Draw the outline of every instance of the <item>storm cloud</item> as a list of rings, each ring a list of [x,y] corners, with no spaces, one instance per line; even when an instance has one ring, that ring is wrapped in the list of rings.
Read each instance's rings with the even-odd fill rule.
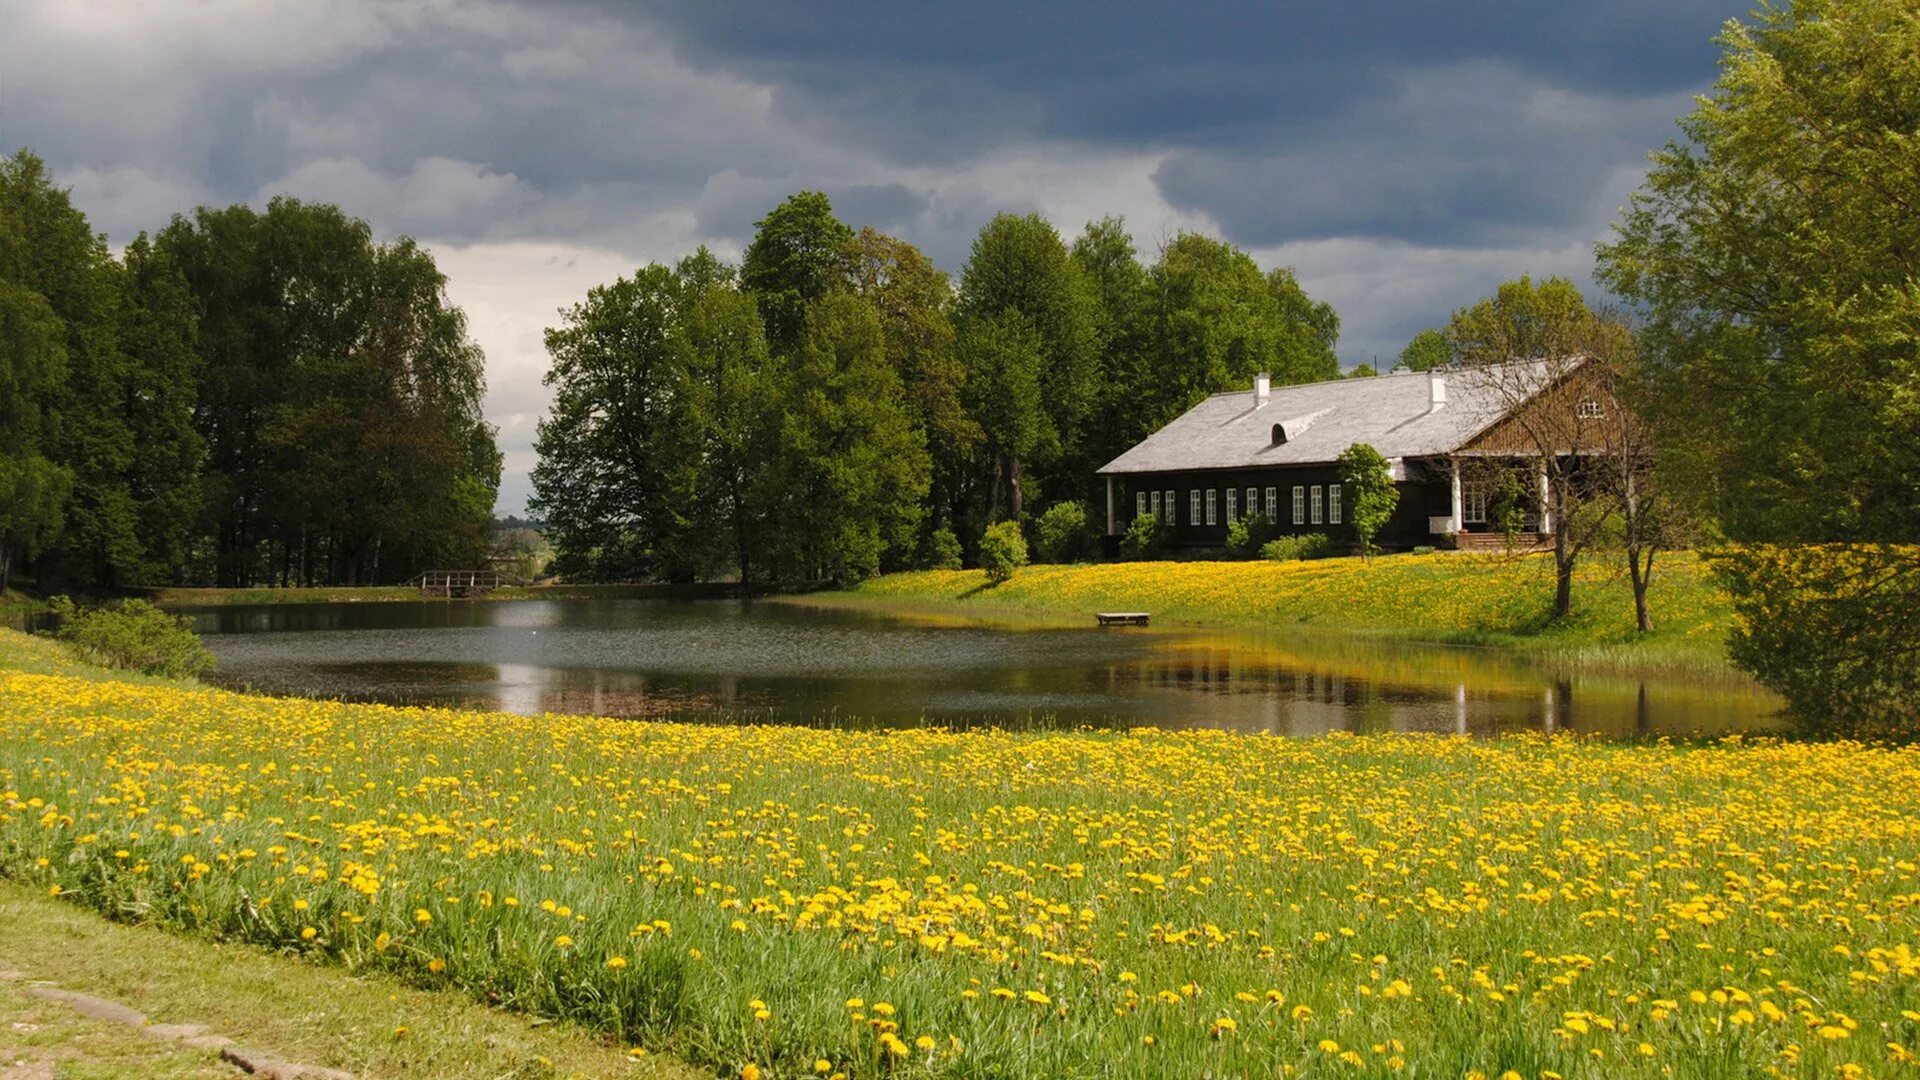
[[[280,193],[338,202],[386,235],[411,234],[433,247],[489,358],[489,408],[509,457],[501,510],[523,505],[533,426],[545,408],[540,330],[591,284],[703,245],[736,256],[759,215],[794,189],[824,189],[847,220],[902,234],[957,271],[975,231],[995,210],[1041,211],[1069,234],[1093,216],[1124,213],[1145,254],[1183,228],[1205,230],[1247,247],[1265,264],[1287,263],[1343,316],[1342,356],[1350,363],[1390,357],[1412,332],[1513,274],[1565,273],[1585,281],[1593,249],[1674,121],[1714,77],[1714,34],[1745,2],[1602,0],[1583,5],[1362,0],[1342,4],[985,2],[966,4],[442,0],[57,4],[0,0],[0,143],[38,151],[116,245],[198,203],[259,202]]]

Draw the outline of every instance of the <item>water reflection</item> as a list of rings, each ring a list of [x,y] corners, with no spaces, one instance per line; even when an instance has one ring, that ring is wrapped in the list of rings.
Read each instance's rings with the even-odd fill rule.
[[[300,605],[211,609],[194,614],[221,664],[221,681],[269,692],[403,703],[458,704],[510,711],[780,722],[1100,725],[1222,728],[1295,735],[1342,731],[1448,731],[1483,735],[1523,729],[1579,731],[1616,736],[1779,730],[1774,699],[1749,683],[1554,676],[1495,653],[1277,633],[995,626],[952,620],[910,622],[866,612],[748,601],[593,601]]]

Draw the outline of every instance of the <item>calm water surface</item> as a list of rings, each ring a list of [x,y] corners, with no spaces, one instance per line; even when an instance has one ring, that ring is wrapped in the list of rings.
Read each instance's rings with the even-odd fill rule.
[[[793,722],[1097,725],[1225,728],[1286,734],[1391,730],[1491,732],[1530,728],[1623,735],[1690,735],[1779,729],[1774,700],[1748,683],[1557,676],[1483,650],[1432,648],[1272,633],[915,621],[867,612],[760,601],[571,600],[270,605],[190,611],[220,662],[219,682],[266,692],[394,703],[456,704],[525,713],[555,711],[617,716]]]

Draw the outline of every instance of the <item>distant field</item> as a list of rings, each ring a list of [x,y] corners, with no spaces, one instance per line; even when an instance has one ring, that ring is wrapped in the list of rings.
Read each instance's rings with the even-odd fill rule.
[[[0,876],[91,910],[471,996],[695,1063],[716,1076],[863,1080],[1170,1077],[1715,1078],[1909,1075],[1920,1040],[1920,749],[1833,742],[1610,743],[1577,737],[1330,736],[1304,739],[1177,731],[966,732],[652,723],[259,698],[175,684],[135,684],[61,661],[49,644],[0,630]],[[75,970],[99,966],[98,945],[74,938]],[[381,1026],[365,1041],[383,1054],[396,1043]]]
[[[1693,553],[1672,553],[1657,561],[1650,597],[1657,631],[1644,637],[1634,630],[1631,587],[1620,561],[1600,556],[1584,559],[1577,577],[1574,614],[1567,621],[1550,622],[1554,572],[1550,557],[1439,553],[1295,562],[1149,562],[1026,567],[1002,585],[991,586],[981,571],[927,571],[885,575],[847,592],[809,597],[810,601],[866,606],[1087,615],[1100,611],[1147,611],[1157,622],[1268,627],[1300,626],[1446,643],[1492,645],[1531,651],[1585,666],[1632,668],[1725,668],[1725,638],[1732,616],[1728,600]]]

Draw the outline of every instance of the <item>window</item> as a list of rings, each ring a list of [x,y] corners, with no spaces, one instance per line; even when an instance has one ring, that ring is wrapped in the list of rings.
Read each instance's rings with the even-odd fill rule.
[[[1266,487],[1265,492],[1265,516],[1269,523],[1277,523],[1278,516],[1277,487]]]
[[[1201,494],[1199,490],[1195,489],[1189,491],[1189,524],[1198,525],[1201,520]]]
[[[1148,513],[1147,493],[1143,492],[1136,492],[1136,496],[1135,513],[1136,517],[1143,516]]]
[[[1471,482],[1463,485],[1463,519],[1465,523],[1486,524],[1489,520],[1489,503],[1490,499],[1489,486],[1484,483]]]
[[[1238,493],[1237,489],[1227,488],[1225,494],[1226,519],[1230,522],[1236,519],[1238,515],[1238,506],[1237,501]]]
[[[1151,494],[1151,511],[1156,517],[1160,515],[1162,510],[1162,500],[1160,492],[1156,491]]]
[[[1301,486],[1294,486],[1292,490],[1292,521],[1296,526],[1305,524],[1305,488]]]
[[[1245,512],[1249,517],[1260,513],[1257,488],[1249,487],[1245,490]]]
[[[1177,524],[1177,513],[1176,492],[1168,489],[1164,494],[1164,499],[1163,503],[1166,515],[1166,523],[1171,526]]]
[[[1323,520],[1323,488],[1319,485],[1314,485],[1311,490],[1311,518],[1312,524],[1319,525]]]
[[[1332,524],[1342,524],[1342,501],[1340,484],[1333,484],[1328,486],[1328,521]]]
[[[1205,489],[1205,523],[1210,526],[1217,524],[1217,510],[1216,501],[1217,491],[1213,489]]]
[[[1604,415],[1604,410],[1600,402],[1593,400],[1582,400],[1576,407],[1576,416],[1581,419],[1601,419]]]

